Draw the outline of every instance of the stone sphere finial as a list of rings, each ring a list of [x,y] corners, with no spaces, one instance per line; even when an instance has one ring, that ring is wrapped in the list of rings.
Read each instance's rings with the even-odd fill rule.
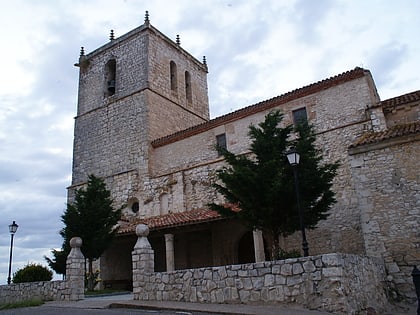
[[[136,235],[139,237],[147,237],[149,234],[149,227],[147,225],[143,224],[138,224],[136,227]]]
[[[151,246],[147,238],[147,237],[149,234],[149,228],[147,225],[143,224],[138,224],[136,227],[136,233],[138,237],[137,241],[134,247],[134,250],[147,249],[151,249]]]
[[[79,237],[73,237],[72,239],[71,237],[70,244],[71,248],[80,248],[82,245],[82,239]]]

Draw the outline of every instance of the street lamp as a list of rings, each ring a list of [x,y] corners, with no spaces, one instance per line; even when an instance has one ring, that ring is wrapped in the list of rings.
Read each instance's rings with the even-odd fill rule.
[[[14,220],[13,223],[9,225],[9,231],[11,235],[10,255],[9,264],[8,279],[7,281],[9,285],[11,282],[11,272],[12,256],[12,252],[14,235],[16,232],[18,228],[18,225],[17,225]]]
[[[293,148],[286,153],[289,164],[292,166],[293,170],[295,186],[296,195],[298,211],[301,230],[302,236],[302,248],[304,253],[304,257],[309,256],[309,250],[308,243],[306,239],[306,236],[304,220],[304,215],[301,207],[300,198],[299,186],[298,177],[298,167],[300,160],[300,156],[298,152]]]

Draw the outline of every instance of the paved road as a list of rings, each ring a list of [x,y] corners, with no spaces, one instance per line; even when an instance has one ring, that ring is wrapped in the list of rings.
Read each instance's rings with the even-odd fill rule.
[[[157,315],[215,315],[221,313],[208,313],[196,312],[160,310],[152,310],[130,309],[91,309],[69,308],[64,308],[51,306],[47,306],[43,305],[44,306],[6,310],[0,311],[0,314],[15,315],[79,315],[79,314],[83,315],[87,314],[92,315]]]

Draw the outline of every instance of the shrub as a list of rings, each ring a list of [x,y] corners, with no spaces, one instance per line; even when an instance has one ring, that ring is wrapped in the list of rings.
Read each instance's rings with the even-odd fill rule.
[[[297,258],[302,256],[299,250],[296,250],[286,251],[281,248],[279,248],[279,251],[276,258],[277,259],[281,260],[286,259],[293,258]]]
[[[46,267],[39,264],[30,263],[32,264],[28,264],[23,268],[16,271],[13,276],[13,283],[33,282],[42,281],[49,281],[51,280],[53,276],[53,272]]]

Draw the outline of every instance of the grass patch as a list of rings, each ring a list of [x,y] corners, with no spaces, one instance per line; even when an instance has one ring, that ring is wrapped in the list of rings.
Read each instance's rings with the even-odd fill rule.
[[[43,301],[39,299],[34,299],[32,300],[25,301],[19,302],[3,304],[0,304],[0,310],[13,309],[17,308],[30,307],[39,306],[45,303]]]
[[[85,292],[85,296],[105,295],[107,294],[124,293],[129,293],[129,292],[125,290],[109,289],[102,289],[104,290],[87,291]]]

